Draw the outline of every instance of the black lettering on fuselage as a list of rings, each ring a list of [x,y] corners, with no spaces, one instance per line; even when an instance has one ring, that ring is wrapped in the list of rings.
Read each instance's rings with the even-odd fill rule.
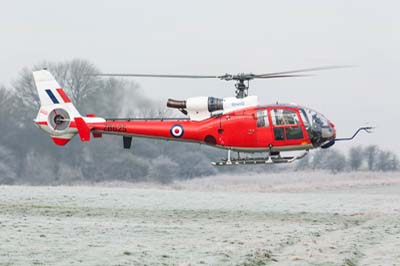
[[[127,132],[127,130],[126,126],[122,124],[123,125],[105,125],[104,131],[117,132]]]

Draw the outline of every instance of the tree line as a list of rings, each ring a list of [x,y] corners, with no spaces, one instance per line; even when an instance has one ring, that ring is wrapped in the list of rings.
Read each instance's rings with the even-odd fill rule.
[[[328,170],[334,173],[348,171],[396,171],[400,169],[400,163],[396,154],[391,151],[381,149],[376,145],[360,146],[351,147],[348,152],[347,155],[334,149],[318,150],[307,156],[297,163],[294,170],[305,170],[309,169],[316,170],[314,169]]]
[[[29,68],[22,69],[10,86],[0,86],[0,125],[1,129],[0,140],[0,184],[49,184],[53,185],[73,183],[81,181],[92,182],[111,180],[170,182],[174,179],[187,179],[195,177],[212,175],[222,172],[249,172],[249,167],[239,168],[233,167],[214,168],[209,161],[226,156],[224,151],[197,144],[187,144],[135,138],[131,150],[122,150],[122,137],[106,136],[99,140],[94,138],[90,143],[81,143],[77,138],[63,147],[54,145],[49,136],[36,128],[32,120],[36,117],[40,105],[32,75],[32,70],[49,69],[82,114],[93,113],[101,117],[165,117],[170,112],[157,103],[144,96],[136,82],[122,79],[96,77],[89,74],[101,72],[87,60],[75,59],[64,62],[43,62]],[[347,170],[355,170],[390,171],[399,169],[399,163],[396,155],[389,151],[382,151],[377,146],[353,147],[347,157],[335,150],[317,151],[291,167],[290,170],[313,169],[327,169],[335,172]],[[251,168],[251,171],[274,171],[288,167],[257,166]]]

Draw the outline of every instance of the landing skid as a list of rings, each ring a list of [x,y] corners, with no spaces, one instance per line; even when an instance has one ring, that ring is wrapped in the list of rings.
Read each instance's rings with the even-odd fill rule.
[[[230,154],[231,150],[228,150],[228,157],[226,158],[221,159],[221,161],[217,162],[212,162],[212,165],[217,166],[238,165],[243,165],[250,164],[248,165],[265,164],[290,163],[303,158],[308,154],[308,150],[306,151],[302,154],[297,156],[293,156],[281,157],[280,155],[276,156],[259,157],[255,157],[241,158],[239,156],[236,158],[231,158]]]

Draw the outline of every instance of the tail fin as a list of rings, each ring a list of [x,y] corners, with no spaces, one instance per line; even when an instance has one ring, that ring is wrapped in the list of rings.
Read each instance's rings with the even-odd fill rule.
[[[44,107],[58,105],[63,106],[67,110],[75,117],[81,117],[81,116],[75,107],[72,103],[70,99],[58,83],[50,72],[46,70],[41,70],[39,71],[34,71],[33,74],[39,97],[41,105],[41,107]]]
[[[87,120],[94,122],[101,122],[105,119],[98,118],[82,117],[67,95],[49,71],[45,70],[41,70],[39,71],[34,71],[33,75],[40,101],[41,106],[38,115],[34,121],[38,127],[48,133],[49,133],[55,144],[62,146],[66,145],[78,132],[82,141],[90,141],[90,129],[86,122],[91,122]]]

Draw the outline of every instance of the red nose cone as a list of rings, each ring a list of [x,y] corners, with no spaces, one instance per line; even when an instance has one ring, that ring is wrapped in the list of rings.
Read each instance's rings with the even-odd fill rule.
[[[333,137],[336,138],[336,130],[335,125],[331,122],[329,122],[330,126],[332,127],[333,131],[334,132]]]

